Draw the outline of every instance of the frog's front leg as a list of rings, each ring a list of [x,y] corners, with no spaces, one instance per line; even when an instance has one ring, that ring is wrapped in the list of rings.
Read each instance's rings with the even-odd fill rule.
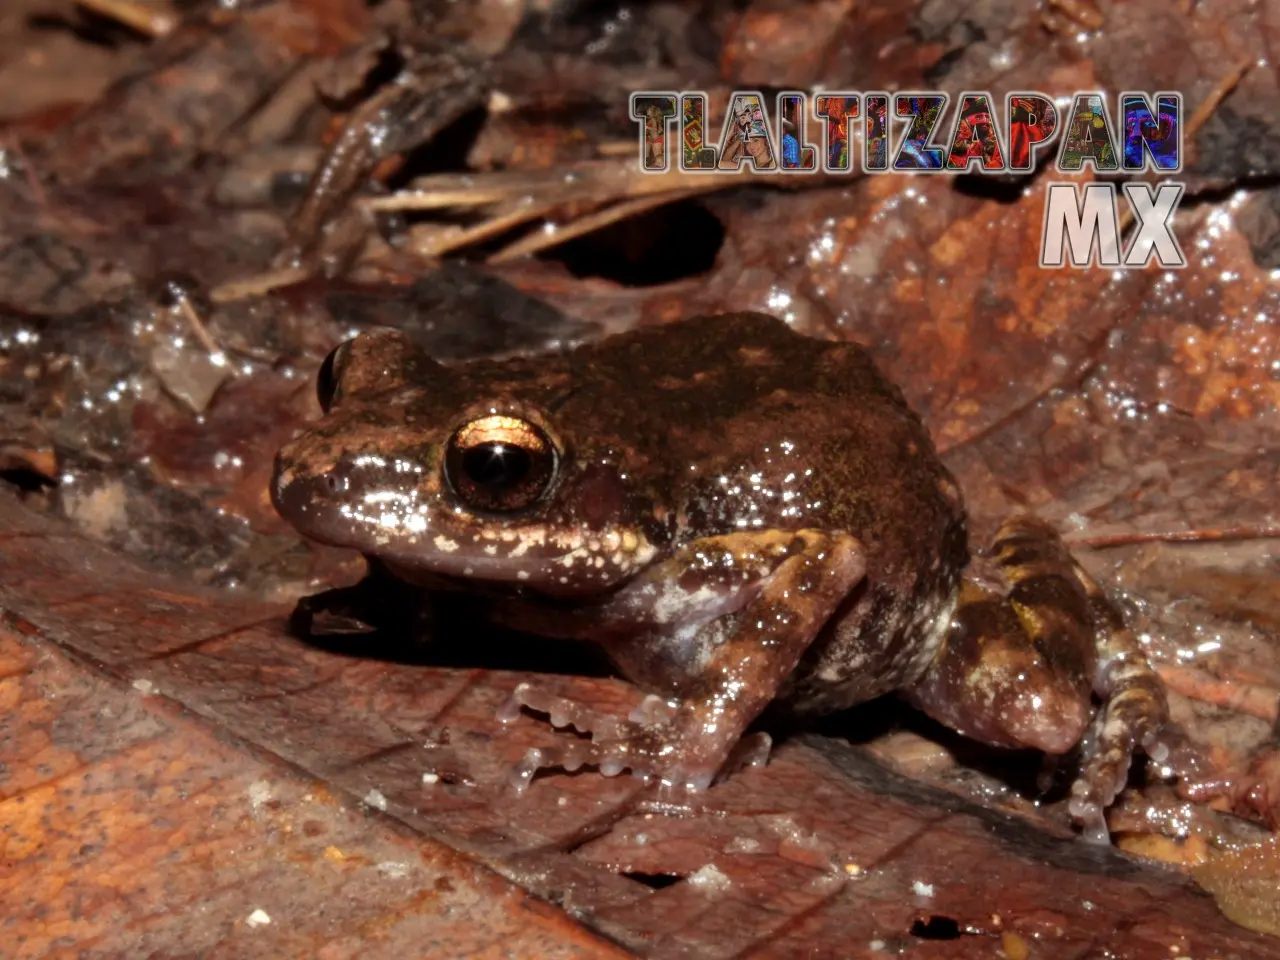
[[[805,530],[743,533],[704,538],[689,545],[624,589],[591,617],[599,638],[627,678],[655,693],[629,719],[593,718],[584,710],[558,698],[548,698],[525,686],[511,706],[525,705],[593,734],[591,741],[577,741],[556,750],[533,750],[518,772],[524,783],[539,769],[596,765],[607,775],[629,768],[635,776],[658,778],[663,784],[700,789],[710,785],[748,726],[770,702],[831,615],[865,574],[862,544],[848,534]]]
[[[1073,787],[1069,811],[1097,839],[1107,838],[1103,813],[1124,785],[1135,747],[1159,754],[1158,736],[1168,713],[1162,686],[1138,644],[1097,583],[1075,561],[1052,527],[1032,516],[1018,516],[1006,522],[995,537],[994,551],[1009,590],[1005,596],[966,582],[947,637],[925,676],[909,692],[910,699],[932,716],[967,736],[999,746],[1036,748],[1050,754],[1065,754],[1084,739],[1084,767]],[[1090,695],[1096,693],[1102,704],[1091,736],[1086,736],[1094,712]]]

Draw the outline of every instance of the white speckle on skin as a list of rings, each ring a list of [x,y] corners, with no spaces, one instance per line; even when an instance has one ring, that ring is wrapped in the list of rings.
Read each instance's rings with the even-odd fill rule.
[[[386,797],[379,791],[375,789],[371,789],[364,797],[364,802],[370,806],[385,812],[387,808],[388,804]]]
[[[935,887],[931,884],[926,884],[918,880],[913,882],[912,889],[914,894],[921,897],[932,898],[935,892]]]
[[[144,679],[138,679],[133,682],[132,687],[145,696],[150,695],[156,692],[156,687],[150,680]]]
[[[264,926],[271,923],[271,919],[266,912],[259,908],[254,910],[245,921],[248,926],[253,927]]]
[[[433,772],[424,772],[422,775],[422,783],[425,785],[433,785],[439,781],[439,775]]]
[[[459,546],[457,542],[442,535],[439,535],[433,539],[433,543],[436,549],[446,553],[450,553],[458,550]]]
[[[697,611],[705,606],[712,606],[720,595],[712,586],[704,584],[696,590],[691,592],[672,585],[662,590],[653,605],[653,617],[657,623],[679,622],[688,619],[691,613]]]
[[[386,861],[377,864],[376,868],[381,874],[389,879],[402,879],[408,875],[409,871],[409,864],[402,862]]]

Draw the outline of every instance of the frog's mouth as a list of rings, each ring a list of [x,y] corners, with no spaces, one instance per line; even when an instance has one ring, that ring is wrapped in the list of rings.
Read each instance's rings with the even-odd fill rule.
[[[302,476],[281,471],[272,486],[272,500],[280,515],[310,540],[340,548],[353,549],[379,560],[399,579],[433,589],[449,581],[467,584],[469,589],[487,586],[559,596],[579,596],[604,592],[629,578],[651,560],[654,551],[647,541],[636,533],[604,530],[596,534],[556,534],[544,523],[532,518],[527,523],[498,525],[463,521],[440,526],[439,517],[431,521],[419,498],[390,486],[354,496],[350,490],[335,489],[342,481],[333,474]]]
[[[372,552],[397,578],[429,588],[442,581],[465,584],[466,589],[510,593],[532,592],[552,596],[583,596],[604,593],[628,580],[651,561],[654,548],[634,534],[608,531],[589,536],[551,533],[544,524],[533,522],[525,526],[485,527],[427,531],[417,548],[403,541]]]

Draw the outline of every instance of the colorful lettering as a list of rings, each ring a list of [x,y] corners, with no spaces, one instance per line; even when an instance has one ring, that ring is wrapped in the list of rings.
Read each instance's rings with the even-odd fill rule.
[[[1052,100],[1043,94],[1031,92],[1014,92],[1007,97],[1006,108],[1009,119],[1009,147],[1008,170],[1020,172],[1032,172],[1035,168],[1039,149],[1049,144],[1057,134],[1058,111]]]
[[[815,96],[814,112],[817,119],[824,120],[825,138],[824,170],[828,172],[848,172],[851,168],[851,150],[850,123],[859,117],[859,96],[852,94],[825,94]]]
[[[716,166],[716,150],[705,144],[706,95],[698,93],[683,94],[681,99],[682,109],[681,135],[682,141],[681,169],[688,172],[714,170]]]
[[[1118,170],[1119,165],[1116,155],[1115,142],[1103,97],[1098,94],[1077,94],[1058,158],[1058,168],[1063,171],[1079,171],[1088,163],[1092,163],[1096,171],[1101,172]]]
[[[763,97],[759,92],[735,92],[731,97],[720,142],[718,167],[722,170],[739,170],[746,161],[756,172],[777,170],[776,150],[764,106]]]
[[[980,171],[993,172],[1005,170],[1004,153],[1001,146],[991,105],[991,96],[987,93],[964,93],[961,98],[957,112],[946,165],[948,170],[967,172],[976,162]]]
[[[949,98],[946,94],[907,93],[894,96],[895,116],[909,120],[907,130],[895,156],[893,168],[900,171],[938,172],[944,168],[943,148],[929,145]]]
[[[1156,96],[1156,108],[1154,113],[1146,96],[1140,93],[1127,92],[1120,94],[1121,114],[1124,126],[1124,147],[1121,163],[1124,170],[1137,172],[1144,169],[1149,154],[1154,171],[1173,172],[1181,170],[1181,96],[1176,93],[1161,93]]]

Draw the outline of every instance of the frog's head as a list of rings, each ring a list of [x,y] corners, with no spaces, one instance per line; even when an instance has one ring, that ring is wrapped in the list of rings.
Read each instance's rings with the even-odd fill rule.
[[[655,548],[631,516],[636,512],[624,471],[608,458],[582,456],[557,430],[546,399],[565,387],[565,372],[526,362],[494,362],[446,367],[427,357],[400,331],[377,327],[340,346],[324,361],[316,389],[326,417],[280,450],[270,491],[279,514],[311,539],[373,555],[405,579],[463,578],[494,584],[520,584],[548,594],[585,595],[600,592],[631,577],[654,557]]]

